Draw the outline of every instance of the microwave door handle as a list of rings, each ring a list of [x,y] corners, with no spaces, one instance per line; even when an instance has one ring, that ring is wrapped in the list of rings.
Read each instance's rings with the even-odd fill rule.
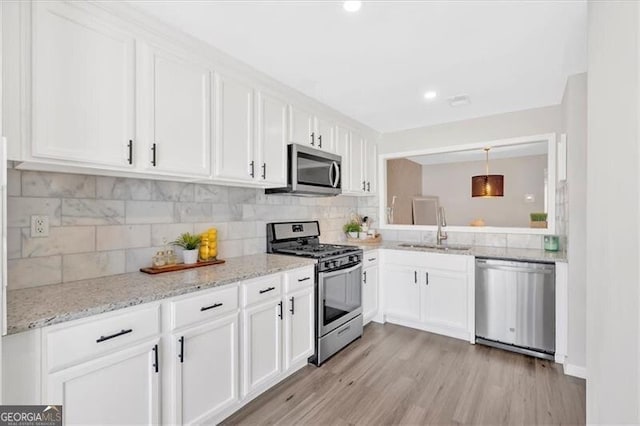
[[[334,165],[333,161],[331,165],[329,168],[329,181],[332,186],[333,186],[334,178],[334,170],[333,163]]]
[[[335,188],[337,188],[339,184],[340,178],[340,169],[337,163],[337,162],[334,161],[332,164],[332,169],[335,168],[335,178],[336,179],[332,180],[332,186]]]

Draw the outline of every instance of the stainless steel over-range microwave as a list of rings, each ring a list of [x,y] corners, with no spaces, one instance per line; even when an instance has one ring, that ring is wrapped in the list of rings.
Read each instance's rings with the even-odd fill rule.
[[[264,190],[267,193],[288,193],[294,195],[321,196],[333,196],[341,194],[341,157],[337,155],[301,145],[295,144],[289,144],[287,150],[288,154],[287,167],[288,182],[286,187],[282,188],[272,188]]]

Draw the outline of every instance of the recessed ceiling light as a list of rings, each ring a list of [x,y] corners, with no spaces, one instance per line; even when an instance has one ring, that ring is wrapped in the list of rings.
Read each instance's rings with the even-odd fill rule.
[[[437,92],[433,91],[427,91],[426,93],[425,91],[424,97],[425,99],[430,100],[435,99],[437,96]]]
[[[359,11],[362,5],[362,1],[355,1],[352,0],[348,1],[344,1],[343,6],[344,9],[349,12],[355,12]]]

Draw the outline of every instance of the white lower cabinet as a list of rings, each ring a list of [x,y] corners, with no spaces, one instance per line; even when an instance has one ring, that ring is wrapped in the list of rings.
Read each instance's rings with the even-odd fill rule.
[[[176,424],[192,424],[199,423],[212,417],[238,402],[239,357],[238,344],[238,314],[234,313],[202,325],[190,328],[181,333],[174,334],[172,339],[174,347],[173,354],[175,366],[175,394]]]
[[[243,372],[244,376],[243,385],[243,397],[247,395],[272,379],[278,376],[281,370],[281,360],[282,336],[281,331],[282,299],[276,298],[245,309],[243,315]]]
[[[378,251],[365,251],[363,255],[363,266],[362,289],[362,300],[363,320],[365,325],[370,322],[373,317],[378,313],[379,303],[379,281],[378,258]]]
[[[285,331],[284,335],[285,351],[285,368],[288,369],[297,364],[306,361],[314,352],[314,327],[315,323],[314,296],[314,288],[310,286],[305,289],[292,293],[286,295],[287,304],[287,308],[285,316]]]
[[[418,270],[414,267],[401,265],[385,264],[383,271],[383,280],[385,288],[385,315],[393,317],[414,321],[420,321],[420,286],[418,282]]]
[[[46,377],[47,383],[46,404],[63,404],[64,424],[71,425],[114,424],[155,424],[159,423],[160,401],[158,359],[158,350],[159,338],[123,349],[105,356],[50,374]]]
[[[63,404],[65,424],[214,424],[221,421],[255,397],[306,364],[308,359],[314,352],[314,265],[306,267],[178,297],[39,329],[37,338],[11,340],[26,342],[33,346],[19,346],[8,352],[13,354],[38,353],[31,365],[24,365],[23,359],[14,361],[21,369],[42,370],[42,388],[30,392],[22,385],[20,404]]]
[[[453,337],[468,339],[473,332],[472,322],[468,320],[470,316],[469,302],[472,298],[473,284],[473,257],[431,253],[389,252],[383,265],[384,307],[385,318],[389,321],[419,328]]]
[[[247,306],[243,310],[242,340],[243,344],[242,356],[243,376],[243,397],[252,396],[268,387],[284,372],[291,371],[300,365],[304,365],[309,357],[314,354],[314,327],[315,323],[314,298],[314,268],[310,267],[291,271],[284,274],[254,280],[243,284],[243,300]]]

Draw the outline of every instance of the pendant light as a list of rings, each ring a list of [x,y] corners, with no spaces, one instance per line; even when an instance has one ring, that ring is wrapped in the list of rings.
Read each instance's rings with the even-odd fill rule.
[[[490,148],[484,148],[486,155],[486,175],[472,176],[472,197],[502,197],[504,194],[504,175],[493,175],[489,174],[489,152]]]

